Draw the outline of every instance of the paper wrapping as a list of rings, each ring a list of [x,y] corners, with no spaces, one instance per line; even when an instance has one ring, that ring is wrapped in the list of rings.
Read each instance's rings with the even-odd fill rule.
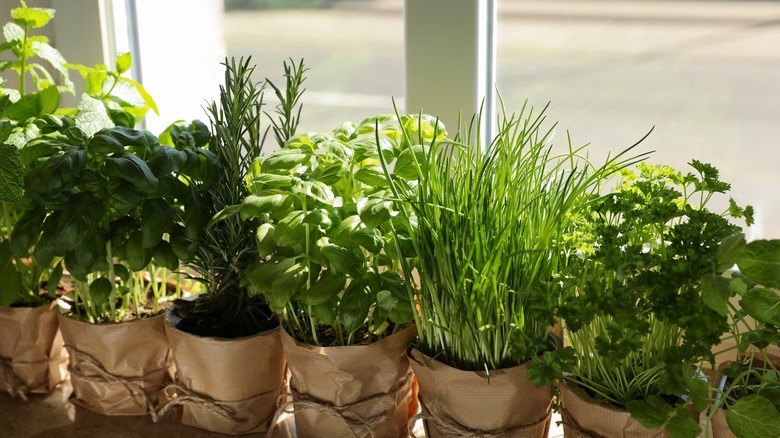
[[[104,324],[92,324],[61,314],[57,314],[64,342],[70,356],[70,369],[73,388],[72,402],[95,412],[106,415],[154,415],[160,391],[168,381],[169,355],[169,346],[164,330],[164,319],[163,315],[128,322]]]
[[[528,363],[514,367],[490,371],[489,375],[483,371],[467,371],[456,369],[428,356],[413,348],[409,353],[412,367],[419,383],[419,394],[426,437],[435,438],[444,437],[453,438],[462,436],[546,438],[548,433],[553,395],[552,386],[536,387],[528,378]]]
[[[416,336],[416,330],[413,325],[369,345],[352,346],[318,347],[296,341],[283,330],[282,341],[290,373],[289,384],[298,437],[356,437],[397,438],[404,435],[407,423],[417,410],[415,392],[416,386],[406,354],[407,347]]]
[[[63,348],[61,335],[58,328],[56,301],[46,305],[37,307],[0,307],[0,390],[6,390],[13,395],[18,395],[26,399],[26,393],[46,393],[67,378],[67,354]]]
[[[225,434],[247,434],[267,431],[275,411],[277,399],[284,384],[285,366],[279,327],[253,336],[231,339],[197,336],[177,329],[170,323],[166,323],[165,328],[173,353],[176,369],[176,384],[166,389],[165,394],[176,407],[173,408],[182,423],[189,426]]]
[[[560,386],[561,402],[561,412],[565,437],[570,438],[665,438],[669,436],[661,429],[648,429],[641,425],[638,421],[631,417],[628,411],[611,406],[606,403],[593,399],[583,389],[569,383],[562,382]]]

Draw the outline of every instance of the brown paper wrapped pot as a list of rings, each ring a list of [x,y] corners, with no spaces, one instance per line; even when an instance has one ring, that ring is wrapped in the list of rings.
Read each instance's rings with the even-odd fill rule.
[[[476,435],[480,436],[544,438],[548,435],[553,391],[551,386],[536,387],[528,378],[528,363],[510,368],[490,371],[489,375],[485,372],[459,370],[429,357],[415,348],[409,352],[413,369],[419,383],[419,395],[426,436],[432,438]]]
[[[128,322],[105,324],[92,324],[58,313],[63,339],[70,358],[70,369],[73,388],[72,402],[95,412],[106,415],[143,415],[154,413],[161,390],[168,380],[169,356],[169,346],[164,331],[164,320],[162,315]]]
[[[0,307],[0,390],[5,390],[14,395],[26,397],[26,393],[47,393],[67,377],[67,356],[62,345],[62,339],[58,327],[56,301],[46,305],[35,307]]]
[[[176,384],[166,389],[166,395],[171,397],[170,403],[177,405],[175,411],[183,424],[202,429],[227,434],[247,434],[267,431],[275,411],[277,399],[283,385],[285,374],[285,364],[278,327],[249,337],[230,339],[197,336],[177,329],[168,321],[165,328],[173,353],[176,369]]]
[[[319,347],[298,342],[282,330],[282,341],[290,372],[291,406],[295,413],[295,424],[299,438],[316,437],[371,437],[382,438],[397,438],[404,435],[408,420],[416,409],[414,389],[414,380],[406,353],[409,344],[416,336],[415,326],[409,326],[398,332],[369,345],[355,346]]]
[[[592,398],[581,388],[568,382],[560,384],[561,404],[561,413],[564,430],[564,436],[568,438],[597,438],[601,437],[620,438],[666,438],[669,436],[661,429],[647,429],[631,416],[626,410],[617,408]]]

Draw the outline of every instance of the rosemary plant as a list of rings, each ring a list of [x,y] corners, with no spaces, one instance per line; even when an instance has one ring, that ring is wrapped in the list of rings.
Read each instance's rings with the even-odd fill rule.
[[[250,65],[251,58],[224,62],[226,68],[224,84],[220,86],[219,102],[212,102],[207,109],[211,124],[210,150],[217,156],[220,166],[215,182],[205,190],[204,218],[213,218],[196,250],[196,256],[189,266],[198,273],[208,292],[192,304],[181,301],[176,302],[178,316],[185,317],[178,327],[193,333],[224,337],[241,337],[261,332],[277,325],[278,319],[261,297],[249,295],[243,278],[247,267],[259,261],[255,233],[262,219],[241,220],[235,210],[249,194],[247,180],[253,166],[260,162],[260,157],[268,129],[262,126],[265,84],[256,84],[251,77],[255,67]],[[282,116],[278,122],[272,119],[277,138],[282,139],[296,128],[299,118],[291,116],[301,92],[304,68],[302,60],[299,65],[285,66],[288,93],[287,98],[274,86],[282,98],[277,112]]]
[[[415,160],[420,185],[409,189],[386,167],[396,197],[411,204],[410,210],[400,203],[399,207],[410,221],[408,230],[413,246],[413,254],[420,260],[417,266],[405,265],[406,276],[416,267],[421,283],[421,290],[409,289],[420,309],[416,319],[421,351],[449,365],[464,370],[492,370],[514,366],[533,358],[550,348],[550,333],[555,323],[560,291],[556,278],[568,256],[564,238],[572,223],[572,217],[582,208],[581,199],[594,192],[599,182],[612,173],[639,160],[641,156],[622,158],[630,148],[596,168],[582,156],[586,147],[572,148],[556,156],[550,143],[553,127],[545,128],[545,109],[537,113],[524,105],[519,114],[508,115],[502,104],[498,133],[483,154],[480,141],[478,117],[452,141],[430,142],[421,161]]]

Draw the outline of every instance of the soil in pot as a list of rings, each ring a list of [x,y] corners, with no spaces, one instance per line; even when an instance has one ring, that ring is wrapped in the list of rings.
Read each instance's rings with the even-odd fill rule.
[[[176,381],[164,390],[165,405],[158,412],[162,415],[171,409],[184,425],[225,434],[263,433],[267,431],[274,415],[277,400],[284,384],[285,365],[280,336],[280,322],[260,300],[245,308],[244,313],[222,325],[223,318],[207,300],[176,301],[164,328],[171,346],[176,367]]]
[[[13,396],[19,396],[25,400],[28,393],[46,393],[67,378],[67,358],[58,327],[56,301],[35,307],[0,307],[0,390],[4,390]]]
[[[72,402],[95,412],[106,415],[144,415],[156,413],[156,404],[161,390],[169,380],[170,351],[164,329],[164,315],[120,323],[92,324],[58,313],[58,318],[65,345],[70,357],[69,367],[73,388]]]
[[[299,342],[282,330],[281,337],[290,372],[289,397],[276,413],[294,412],[296,428],[299,437],[351,437],[396,438],[405,435],[408,421],[416,409],[415,382],[406,354],[407,347],[417,334],[414,326],[408,326],[391,335],[367,345],[321,347]]]
[[[528,378],[529,363],[510,368],[495,370],[489,372],[460,370],[449,366],[415,349],[410,349],[409,354],[414,372],[419,382],[421,414],[427,437],[435,438],[444,437],[450,438],[466,436],[545,438],[548,434],[553,394],[552,386],[536,387]]]

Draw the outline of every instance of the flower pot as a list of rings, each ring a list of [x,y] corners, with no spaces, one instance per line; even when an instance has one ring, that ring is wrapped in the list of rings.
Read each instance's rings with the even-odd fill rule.
[[[58,329],[57,314],[57,304],[54,302],[40,307],[0,307],[0,390],[5,390],[13,396],[17,395],[26,400],[27,393],[46,393],[67,378],[67,356],[62,344],[62,337]]]
[[[232,339],[197,336],[178,329],[169,320],[164,326],[173,352],[176,369],[176,383],[165,388],[164,397],[169,400],[160,410],[161,415],[172,408],[183,424],[210,431],[228,434],[240,434],[266,432],[275,411],[277,399],[282,389],[285,375],[285,364],[278,327],[252,336]]]
[[[283,330],[281,338],[290,373],[288,401],[280,406],[277,415],[290,409],[294,412],[296,429],[299,437],[352,437],[397,438],[404,434],[409,418],[416,412],[415,383],[406,353],[409,344],[416,336],[415,326],[411,326],[369,345],[354,346],[318,347],[296,341]]]
[[[716,410],[712,413],[711,422],[712,438],[736,438],[736,436],[732,431],[727,421],[728,409],[711,405],[710,409]],[[714,380],[715,385],[718,390],[723,391],[727,389],[730,383],[728,378],[722,372],[734,363],[731,359],[720,364],[717,369]],[[763,357],[756,357],[752,363],[752,368],[761,371],[770,368],[764,361]],[[771,362],[771,368],[780,369],[780,357],[767,353],[767,357]],[[741,356],[745,361],[749,360],[749,354],[744,354]]]
[[[92,324],[58,313],[59,322],[65,346],[70,356],[70,369],[73,388],[72,402],[95,412],[106,415],[155,415],[156,405],[161,390],[170,377],[168,371],[170,366],[168,342],[164,330],[164,319],[162,315],[128,322],[105,324]]]
[[[421,413],[426,434],[429,438],[473,436],[486,436],[545,438],[548,434],[553,394],[552,386],[537,387],[528,379],[528,363],[507,369],[492,370],[489,374],[483,371],[465,371],[453,368],[428,356],[413,348],[409,353],[413,370],[419,382]]]
[[[581,388],[568,382],[561,382],[560,387],[560,408],[565,437],[584,438],[600,437],[621,438],[665,438],[669,436],[661,429],[647,429],[631,416],[626,410],[611,406],[604,402],[592,398]]]

